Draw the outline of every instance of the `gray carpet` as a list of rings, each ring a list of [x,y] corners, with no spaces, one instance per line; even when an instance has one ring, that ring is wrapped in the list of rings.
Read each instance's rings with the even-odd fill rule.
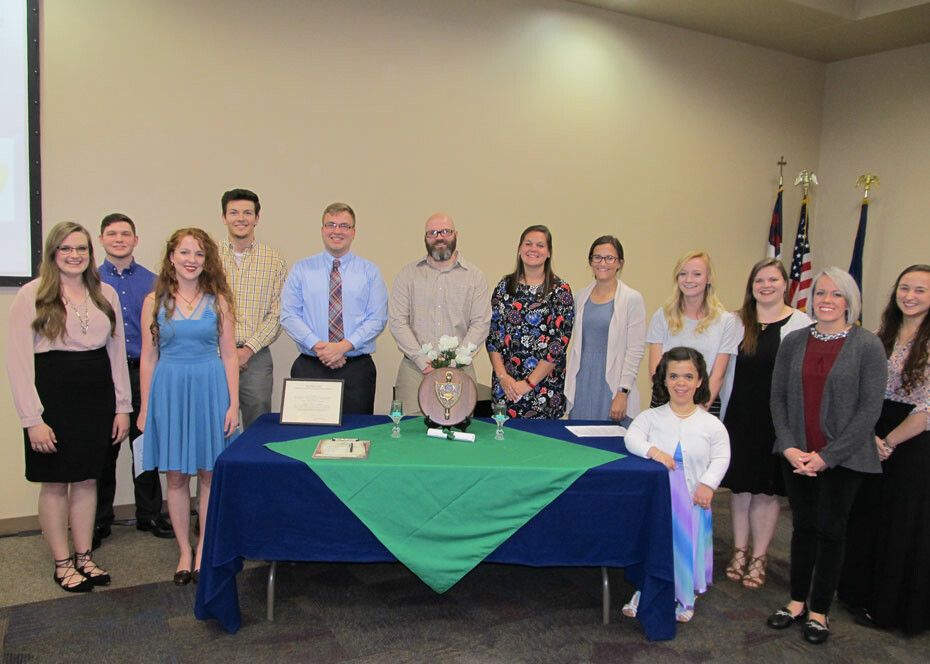
[[[679,627],[676,640],[650,644],[636,621],[621,617],[619,608],[630,592],[620,569],[611,571],[615,603],[611,626],[600,624],[600,575],[598,569],[542,568],[482,564],[444,595],[436,595],[400,564],[280,564],[275,622],[265,621],[265,564],[254,562],[238,578],[243,624],[238,634],[228,635],[214,622],[199,622],[193,616],[194,586],[176,588],[169,580],[176,561],[173,541],[157,540],[128,526],[118,527],[96,556],[115,575],[113,587],[82,596],[65,595],[50,579],[51,566],[39,536],[0,539],[0,597],[5,605],[0,611],[3,662],[219,662],[422,663],[741,662],[930,662],[930,635],[907,638],[898,633],[875,631],[856,626],[840,606],[833,608],[833,634],[826,646],[814,647],[802,642],[798,628],[775,633],[763,624],[767,615],[787,599],[788,514],[783,514],[773,548],[768,584],[760,590],[749,590],[726,579],[723,572],[729,549],[728,494],[722,491],[715,499],[716,584],[698,602],[694,622]],[[34,602],[9,601],[17,594]]]

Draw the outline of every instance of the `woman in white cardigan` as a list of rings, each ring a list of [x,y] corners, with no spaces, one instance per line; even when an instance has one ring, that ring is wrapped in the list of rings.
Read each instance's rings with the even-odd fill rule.
[[[713,565],[711,503],[713,495],[728,467],[730,455],[729,439],[726,429],[719,419],[700,406],[709,400],[709,377],[702,353],[688,347],[675,347],[662,355],[653,377],[655,397],[666,404],[645,411],[636,417],[628,429],[625,444],[629,452],[662,463],[669,471],[673,526],[673,553],[676,607],[676,620],[686,622],[692,619],[696,595],[704,592],[711,583]],[[635,616],[640,595],[638,591],[623,609],[624,615]]]
[[[606,234],[598,238],[591,245],[588,258],[595,280],[576,295],[575,302],[575,323],[572,346],[567,363],[565,390],[570,419],[611,420],[627,425],[639,411],[639,395],[636,386],[637,373],[645,351],[646,312],[642,295],[622,282],[618,277],[624,263],[623,247],[617,238]]]

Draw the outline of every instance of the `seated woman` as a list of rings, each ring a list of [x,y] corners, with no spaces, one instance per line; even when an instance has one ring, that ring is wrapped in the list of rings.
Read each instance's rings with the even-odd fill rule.
[[[709,400],[709,380],[705,362],[700,352],[688,347],[675,347],[662,355],[653,378],[654,394],[667,404],[640,413],[629,426],[625,442],[629,452],[661,463],[668,468],[673,512],[673,545],[676,609],[676,620],[687,623],[693,616],[696,594],[702,594],[712,582],[712,521],[710,508],[713,494],[727,470],[730,456],[729,439],[726,429],[719,419],[700,406]],[[624,616],[636,616],[640,594],[638,590],[623,610]]]
[[[639,394],[636,388],[636,378],[645,349],[645,307],[642,295],[618,278],[624,263],[623,247],[617,238],[606,235],[596,239],[589,250],[588,261],[596,279],[579,292],[575,299],[576,324],[573,332],[574,340],[570,353],[566,373],[565,395],[569,411],[569,419],[610,420],[626,425],[640,412]]]
[[[491,301],[492,319],[486,345],[492,366],[492,395],[495,400],[505,400],[510,418],[560,419],[564,413],[566,405],[564,391],[566,352],[572,332],[574,316],[574,306],[570,286],[553,273],[551,265],[552,239],[548,227],[541,225],[533,225],[524,230],[520,239],[515,270],[502,278],[494,290]]]

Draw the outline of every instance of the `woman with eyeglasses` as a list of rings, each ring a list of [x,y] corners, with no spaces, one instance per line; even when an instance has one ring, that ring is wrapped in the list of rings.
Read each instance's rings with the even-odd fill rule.
[[[595,280],[579,292],[575,299],[576,324],[573,331],[574,341],[569,355],[566,373],[565,395],[571,420],[611,420],[626,425],[638,414],[640,404],[636,381],[638,370],[645,351],[646,314],[643,296],[618,278],[625,261],[622,244],[614,236],[606,235],[595,239],[589,250],[588,261]]]
[[[566,352],[574,323],[574,303],[569,285],[553,273],[551,266],[552,246],[551,234],[545,225],[533,225],[524,230],[520,239],[515,270],[501,279],[491,298],[492,317],[486,345],[492,365],[492,395],[495,400],[505,400],[510,418],[560,419],[566,407],[564,391]]]
[[[738,353],[741,332],[737,318],[725,309],[715,293],[715,275],[709,254],[701,251],[691,251],[680,257],[672,273],[675,288],[664,306],[654,313],[645,338],[649,346],[649,365],[650,377],[654,374],[663,353],[673,347],[682,346],[697,349],[704,358],[709,374],[709,400],[702,406],[720,418],[725,411],[729,395],[725,383],[726,372],[732,357]],[[651,406],[663,405],[654,388]]]
[[[90,233],[78,223],[62,222],[53,227],[46,238],[39,278],[24,285],[14,298],[10,318],[7,366],[15,406],[24,429],[26,479],[40,484],[38,513],[41,530],[54,558],[54,580],[66,592],[85,592],[110,583],[110,576],[93,562],[91,553],[97,494],[96,481],[103,469],[109,446],[119,442],[128,434],[131,397],[121,310],[115,289],[101,281],[96,269]],[[72,556],[69,544],[69,525],[75,552]]]

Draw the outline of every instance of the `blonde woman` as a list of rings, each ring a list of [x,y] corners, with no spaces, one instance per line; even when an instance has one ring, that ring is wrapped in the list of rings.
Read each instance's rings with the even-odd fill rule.
[[[732,356],[736,356],[741,338],[741,331],[737,318],[725,310],[715,293],[715,275],[709,254],[701,251],[691,251],[679,258],[672,274],[675,288],[665,305],[653,315],[645,339],[649,347],[649,370],[652,377],[664,352],[676,346],[690,347],[701,353],[708,368],[709,378],[709,400],[701,405],[718,417],[724,412],[729,395],[724,388],[726,372]],[[654,390],[651,406],[662,405]]]
[[[46,238],[39,278],[24,285],[15,297],[11,310],[7,364],[14,402],[25,433],[26,479],[41,484],[38,509],[40,526],[55,560],[54,580],[67,592],[85,592],[110,583],[110,576],[92,561],[91,553],[96,504],[96,482],[102,472],[109,447],[126,437],[132,406],[121,311],[115,289],[102,283],[94,263],[93,246],[88,231],[75,222],[62,222],[53,227]],[[70,525],[75,553],[71,556],[68,535]]]

